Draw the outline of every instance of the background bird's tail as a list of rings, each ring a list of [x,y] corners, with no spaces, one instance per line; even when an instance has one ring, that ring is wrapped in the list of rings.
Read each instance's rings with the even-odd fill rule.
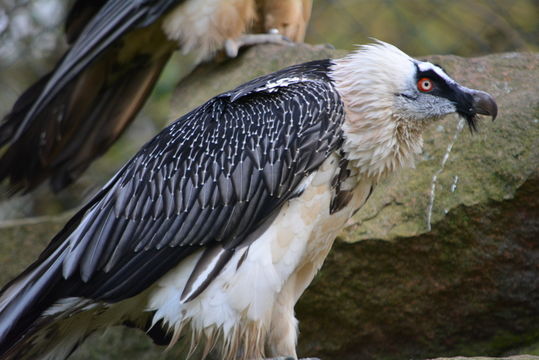
[[[53,191],[58,191],[70,184],[97,158],[103,154],[118,138],[132,121],[144,103],[172,52],[166,52],[160,57],[151,60],[143,56],[128,66],[123,66],[112,59],[108,62],[104,55],[101,60],[90,65],[77,77],[62,88],[48,103],[37,110],[32,108],[45,89],[52,74],[47,74],[22,94],[12,109],[0,124],[0,146],[8,145],[0,160],[0,180],[9,179],[13,193],[20,191],[30,191],[49,178]],[[122,71],[114,72],[118,68]]]

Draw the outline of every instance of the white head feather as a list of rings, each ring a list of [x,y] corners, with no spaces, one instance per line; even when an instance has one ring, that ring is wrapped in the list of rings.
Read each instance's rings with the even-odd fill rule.
[[[362,174],[377,179],[401,167],[413,167],[415,154],[420,152],[422,147],[422,131],[425,121],[429,116],[425,113],[425,119],[419,119],[411,115],[404,106],[400,108],[396,96],[416,87],[416,70],[419,63],[394,46],[383,42],[379,41],[377,43],[360,46],[358,50],[341,59],[335,60],[330,75],[345,105],[346,117],[344,126],[345,140],[343,147],[348,159],[353,161]],[[442,72],[444,71],[434,65],[430,64]]]

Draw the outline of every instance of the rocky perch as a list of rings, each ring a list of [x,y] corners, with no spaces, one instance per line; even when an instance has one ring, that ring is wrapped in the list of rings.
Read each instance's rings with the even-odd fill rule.
[[[467,86],[487,91],[494,95],[499,105],[499,116],[495,122],[481,120],[479,133],[472,135],[457,117],[448,118],[431,127],[425,135],[425,150],[418,159],[416,169],[406,170],[377,187],[368,203],[351,221],[330,254],[322,270],[296,307],[300,323],[299,352],[304,356],[318,356],[324,360],[371,359],[422,359],[446,356],[506,356],[518,354],[539,354],[539,54],[507,53],[469,59],[452,56],[433,56],[428,58],[441,65],[458,81]],[[181,114],[219,93],[255,77],[295,63],[316,59],[343,56],[343,51],[301,45],[285,47],[263,46],[246,50],[239,58],[201,67],[181,83],[175,97],[176,114]],[[32,260],[66,220],[66,216],[58,218],[32,219],[0,223],[0,283],[4,283]],[[164,352],[136,330],[118,328],[107,332],[105,337],[94,336],[74,355],[73,359],[174,359],[179,356],[174,349]],[[513,356],[502,359],[521,360],[539,359],[533,356]]]

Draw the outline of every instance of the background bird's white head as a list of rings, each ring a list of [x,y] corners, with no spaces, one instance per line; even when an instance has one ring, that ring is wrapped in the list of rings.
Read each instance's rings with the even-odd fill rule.
[[[475,129],[476,114],[496,115],[497,109],[494,100],[486,93],[461,86],[447,75],[440,66],[427,62],[415,60],[394,46],[377,40],[376,43],[360,46],[358,50],[343,58],[335,60],[330,75],[345,105],[346,117],[344,128],[345,136],[345,152],[350,160],[354,160],[361,171],[370,176],[378,177],[403,166],[413,166],[414,154],[421,151],[422,143],[422,131],[426,124],[452,113],[457,113],[465,118],[471,128]]]

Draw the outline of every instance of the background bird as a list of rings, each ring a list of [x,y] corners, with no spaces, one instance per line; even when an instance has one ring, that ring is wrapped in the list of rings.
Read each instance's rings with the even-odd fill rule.
[[[498,107],[489,94],[456,84],[439,66],[413,59],[391,45],[381,42],[363,47],[343,59],[318,61],[297,65],[254,80],[218,96],[177,120],[149,142],[69,221],[32,265],[3,288],[0,297],[0,359],[64,359],[91,333],[118,323],[141,328],[159,344],[185,342],[205,355],[212,352],[224,359],[296,356],[297,324],[293,307],[322,264],[336,236],[351,215],[365,203],[378,181],[401,167],[411,166],[422,145],[422,131],[428,124],[456,112],[475,130],[477,114],[496,116]]]
[[[240,46],[271,41],[283,41],[282,35],[293,41],[302,41],[310,15],[311,0],[280,1],[276,0],[98,0],[76,0],[66,20],[65,31],[69,48],[51,72],[44,76],[22,94],[0,125],[0,146],[8,145],[0,160],[0,181],[8,178],[14,192],[31,190],[49,178],[53,190],[58,191],[73,182],[90,164],[113,144],[132,121],[149,95],[165,65],[174,51],[179,49],[184,53],[194,54],[198,61],[209,60],[217,51],[225,48],[229,56],[235,56]],[[265,34],[246,34],[259,31]]]

